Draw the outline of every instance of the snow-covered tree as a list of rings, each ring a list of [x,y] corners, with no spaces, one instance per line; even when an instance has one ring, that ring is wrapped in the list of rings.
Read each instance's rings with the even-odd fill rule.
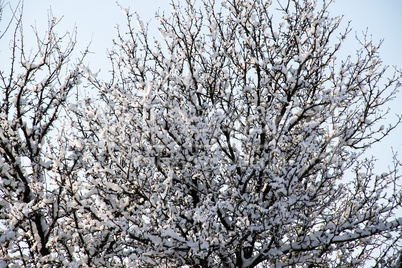
[[[63,108],[73,89],[79,82],[82,73],[77,66],[70,66],[69,59],[75,44],[74,35],[58,36],[54,29],[59,22],[54,18],[50,18],[48,31],[42,38],[36,30],[37,40],[25,43],[21,12],[17,7],[13,12],[13,20],[4,24],[1,30],[0,37],[5,38],[7,29],[13,36],[9,51],[5,46],[0,52],[10,54],[10,68],[0,70],[0,267],[21,267],[41,267],[48,263],[61,265],[65,260],[69,261],[69,247],[73,246],[69,241],[76,231],[68,232],[73,228],[74,210],[68,205],[73,199],[70,189],[73,182],[74,170],[67,156],[56,145],[54,128],[61,124],[60,117]],[[2,62],[1,68],[6,68],[6,62]],[[37,43],[35,51],[30,45]],[[0,6],[0,10],[4,11],[5,6]]]
[[[369,262],[381,268],[397,263],[402,240],[402,219],[396,215],[402,204],[400,164],[396,158],[389,169],[376,173],[374,157],[368,157],[367,149],[387,136],[400,122],[400,118],[387,126],[388,104],[396,95],[402,73],[383,66],[378,51],[380,46],[364,35],[359,40],[361,47],[353,57],[336,58],[351,28],[340,29],[341,19],[329,17],[327,1],[286,0],[273,3],[268,0],[198,0],[172,3],[171,15],[159,14],[161,37],[151,37],[138,15],[126,9],[127,29],[120,30],[115,48],[109,52],[112,65],[111,80],[107,81],[85,69],[91,90],[99,92],[98,98],[70,99],[66,105],[66,119],[60,132],[41,149],[37,158],[30,158],[29,130],[37,128],[40,134],[45,128],[31,126],[34,119],[26,119],[23,124],[12,118],[22,104],[10,98],[5,101],[13,105],[1,130],[1,209],[2,223],[2,253],[8,261],[23,264],[52,262],[57,265],[140,267],[362,267]],[[42,114],[26,101],[26,116]],[[21,161],[10,162],[7,151],[15,150],[9,155],[20,155]],[[19,86],[16,76],[11,76],[18,92],[30,86]],[[60,87],[53,86],[45,91],[58,93]],[[37,225],[46,228],[43,239]],[[14,122],[18,131],[6,127]],[[27,71],[37,66],[23,64]],[[26,188],[31,199],[24,201]],[[38,96],[30,90],[28,96]],[[44,117],[40,126],[49,120]]]

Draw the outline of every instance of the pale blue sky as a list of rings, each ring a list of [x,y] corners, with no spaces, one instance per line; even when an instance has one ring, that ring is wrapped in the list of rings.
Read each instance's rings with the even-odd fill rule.
[[[82,50],[92,41],[90,48],[94,53],[86,59],[93,70],[102,69],[102,72],[109,69],[108,61],[106,55],[106,49],[111,47],[112,39],[116,37],[115,24],[125,25],[125,19],[123,13],[113,0],[71,0],[67,1],[55,0],[24,0],[24,23],[27,39],[26,44],[31,37],[29,26],[35,24],[42,34],[46,28],[50,6],[54,17],[64,17],[58,29],[60,33],[70,30],[76,25],[78,32],[78,50]],[[332,15],[345,15],[344,24],[351,19],[353,30],[350,36],[351,42],[346,42],[344,49],[344,55],[353,54],[357,47],[353,40],[355,32],[362,33],[367,27],[374,40],[385,39],[380,53],[386,65],[396,65],[402,68],[402,55],[401,51],[402,37],[402,0],[337,0],[331,6]],[[169,0],[118,0],[122,7],[130,7],[130,12],[137,11],[145,21],[150,20],[158,9],[170,11]],[[391,159],[391,146],[401,154],[400,159],[402,159],[402,125],[379,146],[374,147],[372,152],[381,161],[381,167],[385,168]],[[392,114],[402,114],[402,91],[391,106]],[[0,62],[8,58],[6,37],[0,41]],[[7,8],[0,26],[0,31],[4,30],[4,24],[8,17]],[[10,5],[15,6],[19,1],[11,0]],[[156,28],[152,35],[158,35]]]

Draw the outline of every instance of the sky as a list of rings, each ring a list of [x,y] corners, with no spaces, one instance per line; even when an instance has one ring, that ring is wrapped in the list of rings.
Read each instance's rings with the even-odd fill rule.
[[[106,50],[112,46],[112,41],[116,36],[115,24],[125,25],[125,16],[114,0],[71,0],[67,1],[55,0],[24,0],[24,24],[26,41],[29,45],[29,40],[33,40],[31,25],[36,25],[37,29],[44,34],[51,9],[52,17],[63,18],[57,29],[59,33],[70,31],[76,27],[78,34],[78,39],[77,51],[83,51],[89,43],[92,52],[87,59],[87,63],[94,73],[99,70],[105,72],[110,67],[106,55]],[[353,29],[343,49],[344,54],[340,55],[345,57],[349,54],[353,54],[357,48],[354,39],[355,32],[359,34],[367,29],[372,35],[374,41],[384,39],[380,54],[385,65],[395,65],[402,69],[402,53],[400,48],[402,43],[402,0],[336,0],[329,9],[333,16],[344,15],[344,27],[349,20]],[[170,12],[169,0],[120,0],[116,1],[123,7],[130,7],[130,12],[136,11],[145,22],[152,19],[156,22],[154,15],[157,10]],[[379,168],[386,168],[391,160],[391,147],[400,152],[400,157],[402,161],[402,125],[379,145],[374,146],[370,152],[379,160]],[[398,114],[402,115],[402,88],[396,100],[390,105],[391,111],[391,121]],[[0,40],[0,63],[8,57],[6,37]],[[11,13],[7,7],[3,15],[3,20],[0,26],[0,30],[4,31],[4,24]],[[3,3],[8,3],[12,8],[18,4],[19,0],[3,0]],[[154,28],[150,28],[150,36],[159,34],[156,28],[156,23]]]

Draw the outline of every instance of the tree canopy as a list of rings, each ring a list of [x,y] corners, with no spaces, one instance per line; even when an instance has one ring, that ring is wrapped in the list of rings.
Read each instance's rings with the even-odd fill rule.
[[[353,57],[337,58],[342,44],[351,28],[340,29],[341,18],[329,16],[328,9],[331,1],[284,0],[277,3],[261,0],[186,1],[172,2],[173,12],[158,14],[160,37],[148,36],[148,25],[142,22],[139,15],[126,10],[127,26],[118,28],[118,38],[109,54],[112,68],[110,81],[95,75],[81,63],[87,52],[74,64],[68,61],[75,44],[74,36],[58,36],[55,31],[56,20],[50,21],[47,38],[37,38],[38,50],[29,56],[24,49],[20,20],[15,28],[10,71],[1,71],[0,105],[0,254],[3,264],[26,266],[138,267],[362,267],[369,262],[381,268],[396,265],[401,247],[402,218],[396,217],[402,203],[400,163],[395,156],[390,169],[376,173],[374,158],[367,155],[366,150],[375,143],[380,142],[400,123],[401,118],[387,126],[388,104],[395,96],[401,80],[401,71],[383,66],[378,50],[381,46],[364,34],[359,40],[361,46]],[[96,97],[83,97],[76,88],[95,92]]]

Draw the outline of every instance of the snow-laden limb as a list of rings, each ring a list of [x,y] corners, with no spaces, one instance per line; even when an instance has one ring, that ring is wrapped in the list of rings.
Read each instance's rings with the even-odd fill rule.
[[[310,235],[303,237],[303,241],[294,242],[284,245],[279,248],[270,248],[266,246],[263,246],[260,252],[251,258],[247,259],[243,257],[243,267],[250,267],[262,256],[268,259],[274,259],[278,256],[282,256],[292,252],[307,252],[312,251],[324,245],[329,246],[332,244],[343,244],[351,241],[362,240],[363,238],[370,237],[379,233],[397,231],[400,227],[402,223],[402,217],[389,222],[382,222],[376,225],[367,227],[363,229],[355,229],[338,235],[328,232],[316,232]],[[309,258],[304,258],[306,262]]]

